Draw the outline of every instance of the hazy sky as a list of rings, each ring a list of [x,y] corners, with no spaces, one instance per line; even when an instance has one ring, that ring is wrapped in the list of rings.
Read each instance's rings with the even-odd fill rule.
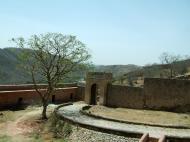
[[[163,52],[169,52],[175,54],[190,55],[190,0],[0,0],[0,48],[12,46],[8,40],[14,37],[22,36],[27,37],[33,34],[37,34],[49,32],[59,32],[65,34],[77,35],[78,39],[85,43],[90,50],[93,57],[92,60],[95,64],[132,64],[143,65],[149,63],[159,62],[158,57]]]

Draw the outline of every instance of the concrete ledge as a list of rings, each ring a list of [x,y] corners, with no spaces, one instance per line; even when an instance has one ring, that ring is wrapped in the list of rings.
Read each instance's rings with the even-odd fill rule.
[[[55,113],[56,117],[57,117],[72,124],[76,125],[89,129],[97,131],[99,131],[107,133],[114,134],[118,135],[123,136],[134,138],[138,138],[140,139],[143,134],[143,133],[134,132],[128,131],[123,131],[119,129],[109,129],[103,126],[101,127],[89,125],[85,123],[76,121],[77,120],[70,119],[58,113],[59,109],[66,106],[74,104],[72,103],[66,103],[64,104],[63,104],[59,106],[55,109]]]
[[[71,103],[67,103],[58,107],[55,112],[57,117],[58,117],[63,120],[76,125],[90,129],[98,131],[120,135],[128,137],[139,138],[139,140],[144,133],[142,129],[141,131],[141,127],[147,129],[146,131],[151,129],[152,133],[156,134],[158,129],[160,133],[164,131],[160,131],[160,130],[164,129],[162,128],[150,126],[143,127],[145,126],[139,125],[139,126],[134,124],[134,127],[138,128],[136,127],[139,127],[136,132],[135,129],[130,129],[131,126],[132,128],[133,127],[132,124],[123,124],[126,125],[130,125],[124,128],[114,127],[114,125],[111,128],[109,123],[112,123],[109,121],[110,122],[106,125],[103,125],[104,121],[108,121],[109,120],[104,120],[97,118],[93,118],[80,113],[80,112],[82,108],[84,109],[90,107],[87,105],[83,104],[78,106],[74,104],[70,107],[73,108],[71,107],[75,108],[70,110],[70,109],[68,105],[72,105]],[[187,130],[185,130],[183,129],[182,134],[179,129],[179,132],[175,132],[174,134],[170,133],[167,136],[167,133],[164,139],[170,140],[172,142],[176,142],[180,141],[185,142],[189,142],[190,140],[190,135],[187,134],[189,130],[188,129],[185,135],[183,132]],[[152,136],[148,138],[151,140],[157,140],[157,142],[159,137],[160,139],[160,136],[156,137],[153,136],[155,135],[150,135]],[[103,121],[102,125],[98,124],[97,126],[96,121],[99,123],[101,121]],[[95,119],[94,122],[88,121],[88,118],[89,119]],[[166,132],[174,128],[165,128],[168,129]],[[75,112],[76,110],[77,114],[75,116]],[[129,130],[127,129],[125,129],[129,126]],[[118,122],[112,122],[115,123],[120,123]],[[87,119],[86,121],[82,121],[86,119]],[[178,129],[174,130],[177,131],[178,131]],[[64,107],[68,107],[66,108],[64,109]],[[62,108],[63,110],[59,110]],[[175,133],[177,134],[175,137]],[[67,114],[68,112],[68,116]],[[72,115],[73,113],[73,117]]]
[[[133,122],[125,120],[126,121],[121,120],[117,120],[115,119],[109,118],[102,116],[92,114],[87,112],[87,110],[88,110],[93,106],[87,105],[89,106],[84,106],[80,111],[82,114],[87,115],[91,117],[97,118],[99,119],[103,119],[105,120],[117,122],[131,124],[135,124],[139,125],[152,126],[167,128],[183,129],[190,129],[189,127],[181,126],[164,125],[154,124],[143,123],[137,122]]]

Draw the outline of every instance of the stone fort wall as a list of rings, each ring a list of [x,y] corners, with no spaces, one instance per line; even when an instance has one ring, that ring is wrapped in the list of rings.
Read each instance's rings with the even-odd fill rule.
[[[124,86],[118,85],[113,85],[109,84],[108,87],[107,102],[107,106],[115,107],[119,107],[134,108],[140,109],[144,107],[144,103],[143,98],[144,100],[143,92],[143,88],[135,87]]]
[[[12,106],[17,105],[20,100],[22,104],[35,104],[40,102],[40,98],[36,91],[34,90],[34,86],[32,85],[27,85],[23,84],[25,85],[0,85],[0,108],[2,108],[6,106]],[[57,88],[53,95],[50,99],[50,103],[61,103],[71,101],[77,101],[82,99],[81,95],[83,95],[79,92],[78,94],[78,88],[76,84],[65,84],[61,86],[58,86],[63,88]],[[39,88],[43,88],[41,89],[40,89],[42,93],[44,92],[47,85],[43,84],[44,85],[38,85]]]
[[[138,109],[146,109],[161,110],[176,111],[183,112],[190,111],[190,80],[167,79],[153,78],[145,78],[144,83],[144,88],[137,87],[133,87],[109,84],[107,87],[106,105],[113,107],[122,107]],[[12,105],[16,105],[20,99],[22,99],[22,103],[27,104],[34,104],[40,101],[40,99],[33,87],[33,85],[0,85],[0,109],[4,106]],[[57,103],[61,103],[71,101],[77,101],[85,99],[85,86],[78,86],[75,84],[69,84],[60,86],[54,94],[54,97],[50,98],[50,102]],[[42,84],[38,86],[43,89],[45,89],[46,85]]]
[[[190,111],[190,80],[165,79],[155,78],[145,78],[144,83],[144,88],[115,85],[108,85],[107,104],[107,106],[118,107],[122,107],[138,109],[146,109],[161,110],[176,111],[183,112]]]
[[[144,87],[144,91],[146,103],[146,107],[152,109],[158,110],[162,110],[181,111],[179,112],[186,111],[190,111],[190,80],[186,80],[170,79],[150,78],[146,78],[145,80]]]

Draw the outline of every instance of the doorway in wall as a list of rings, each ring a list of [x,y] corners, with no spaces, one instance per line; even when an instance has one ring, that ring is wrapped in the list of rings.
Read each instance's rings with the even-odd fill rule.
[[[92,105],[96,105],[96,93],[97,85],[95,84],[94,83],[91,87],[91,100],[90,104]]]
[[[52,103],[55,103],[55,95],[52,95]]]
[[[89,104],[94,105],[100,104],[99,103],[99,101],[100,97],[99,99],[100,95],[99,97],[100,91],[100,89],[99,89],[97,84],[93,84],[91,87],[91,103]]]

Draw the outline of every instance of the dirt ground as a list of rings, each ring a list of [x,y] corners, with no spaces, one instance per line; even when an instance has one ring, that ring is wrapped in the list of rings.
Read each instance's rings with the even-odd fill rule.
[[[136,142],[139,140],[136,138],[130,138],[122,136],[100,132],[95,131],[80,127],[76,125],[70,125],[70,124],[56,118],[52,113],[55,107],[58,107],[55,105],[50,105],[48,108],[48,113],[49,117],[48,121],[43,121],[40,119],[41,115],[41,112],[42,108],[37,106],[29,107],[23,110],[19,110],[15,111],[8,110],[4,111],[0,111],[0,142],[98,142]],[[56,130],[60,129],[60,127],[61,126],[65,126],[61,128],[61,130],[65,129],[63,130],[65,131],[55,131],[55,128],[57,128]],[[69,134],[68,136],[64,137],[62,136],[65,134]],[[59,132],[57,133],[55,135],[55,132]],[[51,126],[53,123],[53,127]]]
[[[122,108],[110,108],[102,106],[94,106],[87,110],[87,113],[89,113],[89,114],[106,118],[116,120],[125,122],[129,123],[129,122],[141,124],[153,125],[171,127],[181,128],[180,127],[190,128],[190,114],[168,112],[162,111],[141,110]]]
[[[34,107],[29,107],[23,110],[11,111],[12,110],[1,111],[0,114],[0,142],[39,142],[43,141],[52,142],[64,142],[64,140],[56,139],[53,138],[53,134],[49,131],[46,128],[47,121],[43,121],[40,119],[41,115],[41,111],[42,109],[41,107],[33,106]],[[48,115],[50,115],[53,111],[56,106],[54,105],[50,105],[48,108]]]

